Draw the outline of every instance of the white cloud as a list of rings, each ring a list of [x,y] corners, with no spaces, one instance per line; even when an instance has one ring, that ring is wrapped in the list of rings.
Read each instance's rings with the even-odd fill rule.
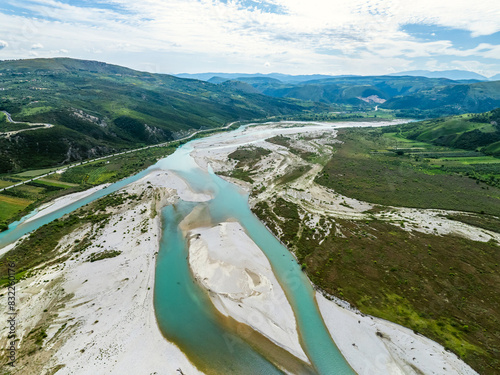
[[[5,48],[8,47],[8,43],[2,40],[0,40],[0,50]]]
[[[37,14],[37,18],[28,18],[21,15],[0,14],[0,35],[12,35],[9,51],[14,57],[26,56],[33,45],[42,44],[47,47],[40,54],[63,50],[80,51],[75,57],[110,56],[117,63],[127,64],[133,54],[140,54],[154,64],[159,54],[163,54],[167,71],[184,71],[185,63],[174,65],[172,56],[193,56],[194,62],[190,64],[193,70],[202,71],[211,63],[240,70],[256,71],[262,67],[262,61],[269,62],[275,70],[293,73],[334,73],[379,74],[393,69],[401,70],[411,66],[413,59],[430,59],[440,56],[466,57],[471,60],[492,59],[499,61],[498,45],[492,44],[462,50],[447,40],[422,42],[400,30],[407,23],[420,23],[467,30],[477,36],[500,31],[500,7],[495,0],[484,0],[472,3],[467,0],[390,0],[352,0],[348,1],[318,0],[267,0],[282,11],[278,13],[245,7],[241,1],[201,0],[108,0],[115,10],[98,8],[101,1],[88,1],[90,6],[80,7],[53,0],[30,0],[21,3],[26,9]],[[500,72],[500,64],[496,64],[496,70]]]
[[[32,50],[43,49],[43,45],[40,43],[36,43],[32,45],[31,48]]]

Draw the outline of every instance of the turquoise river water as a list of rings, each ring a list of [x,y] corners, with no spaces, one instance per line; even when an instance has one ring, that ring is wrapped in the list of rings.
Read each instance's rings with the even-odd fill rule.
[[[116,183],[68,206],[24,224],[25,218],[11,225],[8,230],[0,234],[0,248],[16,240],[25,234],[90,202],[115,191],[141,178],[155,169],[172,170],[179,174],[196,192],[208,192],[214,197],[205,204],[214,224],[230,219],[237,220],[269,259],[276,277],[282,286],[295,314],[302,345],[316,373],[341,375],[354,373],[332,340],[323,321],[316,304],[311,284],[292,255],[267,229],[252,213],[248,205],[248,197],[242,190],[220,178],[213,173],[202,170],[189,155],[198,139],[182,146],[174,153],[141,173]],[[210,373],[229,374],[281,374],[282,372],[261,353],[242,338],[228,331],[221,322],[207,294],[194,281],[189,269],[187,258],[187,244],[178,224],[198,203],[181,201],[175,205],[167,206],[162,210],[163,232],[156,268],[154,305],[159,326],[166,337],[177,344],[195,364],[204,364],[199,368]]]

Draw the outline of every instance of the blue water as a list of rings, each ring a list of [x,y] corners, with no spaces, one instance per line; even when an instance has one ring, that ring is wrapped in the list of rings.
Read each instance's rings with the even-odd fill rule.
[[[313,288],[293,257],[251,212],[248,206],[248,196],[237,187],[210,173],[202,171],[188,154],[197,140],[184,145],[173,154],[140,173],[116,183],[68,206],[25,224],[26,217],[10,225],[8,230],[0,234],[0,248],[45,224],[97,199],[113,192],[141,178],[154,169],[171,169],[181,175],[195,191],[211,193],[214,198],[206,204],[213,222],[221,222],[230,218],[238,220],[250,236],[268,257],[277,278],[282,286],[296,316],[299,332],[304,349],[314,367],[319,374],[355,374],[330,338],[315,302]],[[187,254],[186,243],[177,225],[194,207],[194,203],[180,202],[176,205],[165,207],[162,212],[164,227],[157,263],[155,294],[155,306],[158,322],[166,337],[178,344],[195,363],[210,363],[209,368],[220,368],[224,373],[239,374],[274,374],[281,373],[278,369],[244,341],[229,332],[220,323],[208,297],[193,281],[186,258]]]
[[[233,332],[228,332],[218,318],[219,314],[215,311],[208,296],[194,281],[191,275],[188,264],[186,243],[178,224],[191,210],[195,204],[184,202],[171,206],[165,207],[162,212],[164,224],[161,248],[157,260],[155,280],[155,310],[160,328],[164,334],[170,341],[175,342],[202,371],[209,374],[240,374],[244,375],[263,374],[282,374],[282,372]]]
[[[174,170],[186,180],[192,188],[199,192],[209,192],[215,197],[207,203],[208,209],[213,222],[223,222],[230,218],[238,220],[253,240],[263,251],[269,260],[276,276],[282,286],[295,313],[304,349],[316,370],[321,374],[350,374],[354,373],[335,345],[330,336],[319,312],[315,301],[313,288],[294,258],[290,253],[267,229],[255,216],[251,211],[248,205],[248,196],[236,186],[229,183],[212,173],[207,173],[197,166],[189,154],[193,145],[187,144],[170,156],[159,163],[162,168]],[[167,323],[172,317],[166,317],[157,308],[157,316],[159,323],[163,320],[175,330],[175,319]],[[172,244],[163,243],[159,253],[171,251]],[[165,277],[169,277],[167,273],[157,272],[157,280]],[[160,292],[156,292],[156,299],[160,298]],[[188,256],[185,249],[183,255]],[[184,250],[186,245],[182,243]]]
[[[155,169],[153,165],[147,169],[135,175],[119,181],[88,196],[72,203],[66,207],[56,210],[53,212],[25,223],[25,221],[36,214],[36,210],[18,221],[11,223],[6,231],[0,233],[0,249],[10,243],[14,242],[21,237],[56,219],[58,219],[65,215],[70,213],[83,206],[109,194],[117,191],[127,185],[138,180],[148,174],[151,169]]]

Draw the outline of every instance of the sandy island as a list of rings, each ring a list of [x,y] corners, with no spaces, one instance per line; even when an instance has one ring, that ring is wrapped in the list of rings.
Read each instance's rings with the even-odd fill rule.
[[[209,291],[210,298],[216,307],[221,313],[249,326],[263,334],[274,342],[305,362],[309,362],[300,344],[296,326],[296,321],[290,305],[271,268],[269,261],[261,250],[248,236],[239,223],[235,222],[225,222],[210,228],[198,228],[189,232],[189,264],[197,281]]]
[[[77,239],[81,241],[87,236],[95,236],[91,244],[83,253],[74,255],[63,263],[39,269],[31,276],[18,284],[19,298],[18,332],[21,348],[31,330],[41,327],[47,327],[43,348],[18,359],[17,367],[13,374],[180,374],[195,374],[200,373],[180,350],[161,335],[154,313],[153,298],[155,260],[161,234],[160,208],[177,200],[206,201],[210,196],[192,192],[184,181],[171,172],[153,171],[147,176],[123,189],[131,194],[144,194],[142,199],[115,210],[109,223],[100,229],[88,225],[63,238],[58,246],[62,254],[71,252]],[[299,342],[293,313],[264,255],[237,223],[223,223],[214,227],[191,229],[189,261],[197,280],[208,289],[212,290],[211,299],[220,312],[252,327],[299,358],[307,360]],[[475,374],[465,363],[436,343],[397,325],[357,313],[341,302],[337,304],[317,294],[318,305],[334,341],[354,369],[360,374]],[[210,164],[217,170],[232,167],[226,156],[244,142],[228,133],[214,137],[220,143],[214,144],[207,139],[198,143],[194,152],[198,163],[204,167]],[[291,185],[288,195],[313,207],[318,203],[339,214],[362,215],[351,200],[347,210],[338,203],[348,198],[336,195],[327,200],[328,192],[311,189],[311,195],[305,198]],[[285,171],[292,156],[281,150],[263,160],[258,182],[263,182],[278,170]],[[266,147],[265,138],[278,134],[308,132],[308,127],[287,131],[261,126],[245,130],[248,134],[247,141]],[[117,249],[122,252],[119,256],[94,262],[87,261],[91,253]],[[7,327],[1,327],[0,336],[5,343]],[[45,210],[55,209],[63,204],[62,199]],[[76,199],[74,195],[64,197],[64,203]],[[422,220],[432,216],[421,210]],[[398,214],[408,214],[407,210],[399,210]],[[240,182],[247,190],[252,187]]]

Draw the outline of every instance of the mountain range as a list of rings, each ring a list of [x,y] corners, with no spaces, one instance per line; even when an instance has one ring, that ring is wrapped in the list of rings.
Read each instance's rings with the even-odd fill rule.
[[[356,77],[356,75],[327,75],[323,74],[303,75],[292,75],[277,73],[270,73],[266,74],[258,73],[253,74],[243,73],[196,73],[192,74],[186,73],[175,74],[175,76],[182,78],[195,79],[207,81],[211,80],[214,77],[218,77],[230,80],[245,78],[258,77],[273,78],[285,83],[296,83],[324,79],[335,78]],[[440,71],[418,70],[414,70],[410,71],[405,71],[388,74],[390,76],[417,76],[429,78],[445,78],[453,80],[476,80],[481,81],[496,80],[500,80],[500,74],[487,78],[486,76],[473,72],[465,70],[450,70]]]
[[[275,78],[259,76],[253,77],[243,76],[232,80],[228,80],[222,77],[212,77],[208,82],[220,85],[233,85],[247,92],[257,92],[274,98],[291,98],[334,105],[348,106],[360,110],[375,107],[397,110],[397,114],[419,118],[458,114],[468,112],[482,112],[491,110],[500,106],[500,81],[487,82],[474,80],[459,81],[443,78],[430,78],[418,76],[349,76],[319,79],[295,83],[279,81]]]
[[[0,62],[0,110],[8,111],[16,121],[55,124],[53,128],[19,133],[10,137],[0,138],[0,173],[64,163],[96,156],[119,150],[176,139],[194,130],[215,128],[232,121],[328,110],[324,104],[300,102],[292,99],[273,98],[240,90],[236,85],[215,85],[204,81],[183,79],[168,75],[147,73],[99,62],[62,58],[58,59],[32,59]]]
[[[30,123],[50,123],[55,127],[22,132],[13,135],[0,137],[0,173],[58,165],[122,150],[179,138],[197,129],[211,129],[236,120],[246,121],[274,117],[371,110],[378,107],[390,110],[398,116],[425,118],[474,112],[484,112],[500,107],[500,81],[456,80],[415,76],[339,76],[333,77],[321,75],[291,76],[281,74],[259,75],[244,75],[222,74],[208,78],[211,72],[203,76],[207,81],[137,71],[124,67],[93,61],[58,58],[0,61],[0,110],[9,112],[15,121]],[[13,128],[2,115],[0,119],[0,127],[7,129]]]

